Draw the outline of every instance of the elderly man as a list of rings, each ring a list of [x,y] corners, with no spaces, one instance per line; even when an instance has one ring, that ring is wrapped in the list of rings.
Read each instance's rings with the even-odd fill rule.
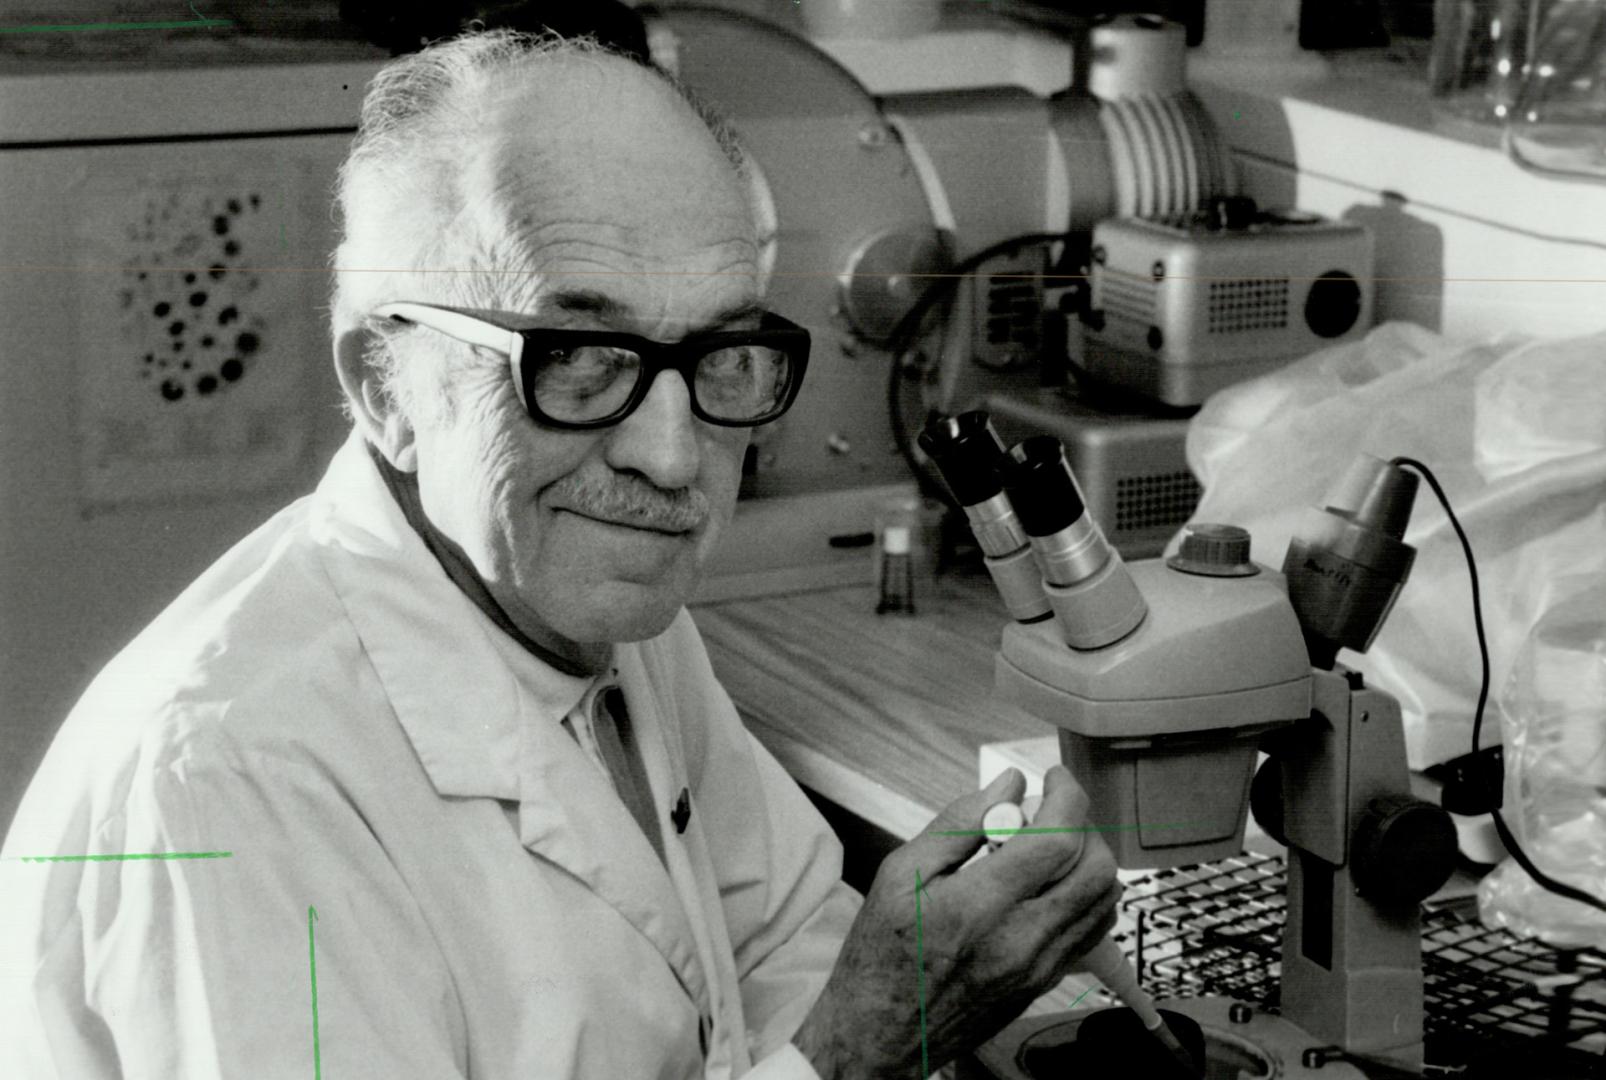
[[[335,360],[355,425],[321,485],[224,555],[104,671],[69,718],[19,813],[8,855],[142,854],[156,858],[6,864],[0,1074],[21,1077],[468,1077],[913,1076],[926,1056],[933,1067],[995,1032],[1109,929],[1116,892],[1110,855],[1096,837],[1029,836],[962,870],[978,840],[939,833],[976,827],[987,804],[1023,793],[1018,773],[953,803],[926,833],[890,856],[865,902],[839,882],[840,847],[799,790],[745,730],[715,680],[684,604],[733,507],[748,430],[787,409],[805,372],[807,333],[761,308],[759,256],[739,148],[659,73],[585,44],[499,33],[467,36],[392,64],[371,88],[340,192],[345,227],[334,305]],[[1066,773],[1049,776],[1041,823],[1075,826],[1086,804]],[[924,880],[925,1023],[917,1006],[916,873]]]

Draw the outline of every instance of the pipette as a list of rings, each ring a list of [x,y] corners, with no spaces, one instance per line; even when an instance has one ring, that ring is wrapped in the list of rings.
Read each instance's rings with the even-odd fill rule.
[[[1145,1027],[1171,1054],[1190,1076],[1201,1076],[1201,1067],[1168,1026],[1156,1008],[1151,997],[1139,984],[1133,966],[1114,941],[1106,937],[1082,959],[1081,966],[1089,973],[1095,976],[1141,1019]]]
[[[1082,958],[1080,967],[1095,977],[1139,1017],[1145,1027],[1192,1077],[1202,1076],[1201,1066],[1170,1029],[1156,1008],[1150,995],[1140,986],[1133,966],[1113,940],[1106,937]],[[990,850],[995,850],[1025,825],[1024,813],[1017,804],[1006,801],[992,805],[984,814],[982,827]]]

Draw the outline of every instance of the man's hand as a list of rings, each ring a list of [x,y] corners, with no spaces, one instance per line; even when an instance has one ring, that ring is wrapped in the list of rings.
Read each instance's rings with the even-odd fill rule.
[[[823,992],[793,1041],[825,1080],[890,1077],[902,1080],[919,1075],[922,1056],[917,970],[924,961],[926,1062],[932,1070],[991,1037],[1075,967],[1075,961],[1112,929],[1121,888],[1108,847],[1096,832],[1022,833],[970,867],[958,869],[985,839],[979,834],[983,812],[996,801],[1020,801],[1026,784],[1013,768],[984,789],[952,802],[921,834],[885,858]],[[1031,827],[1073,829],[1086,824],[1087,796],[1063,767],[1055,766],[1045,777],[1043,803]],[[922,887],[918,950],[915,895],[917,871]],[[955,830],[972,835],[943,836]]]

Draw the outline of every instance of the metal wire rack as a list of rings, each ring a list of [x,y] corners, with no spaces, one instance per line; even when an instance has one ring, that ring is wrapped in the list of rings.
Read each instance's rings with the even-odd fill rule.
[[[1424,908],[1423,933],[1427,1058],[1434,1075],[1502,1075],[1534,1077],[1606,1077],[1606,953],[1594,949],[1562,950],[1483,926],[1464,905]],[[1224,995],[1277,1012],[1286,882],[1284,859],[1275,855],[1245,854],[1228,859],[1153,873],[1128,882],[1122,915],[1124,946],[1133,954],[1142,982],[1156,996]]]

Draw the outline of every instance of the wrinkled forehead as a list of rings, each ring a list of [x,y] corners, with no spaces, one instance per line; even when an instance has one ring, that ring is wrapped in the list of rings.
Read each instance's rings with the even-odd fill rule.
[[[742,296],[756,296],[756,238],[749,189],[700,118],[663,79],[620,58],[583,56],[504,80],[487,99],[486,139],[471,180],[484,202],[475,215],[503,261],[557,284],[582,285],[620,297],[646,314],[670,315],[711,304],[726,308]]]

